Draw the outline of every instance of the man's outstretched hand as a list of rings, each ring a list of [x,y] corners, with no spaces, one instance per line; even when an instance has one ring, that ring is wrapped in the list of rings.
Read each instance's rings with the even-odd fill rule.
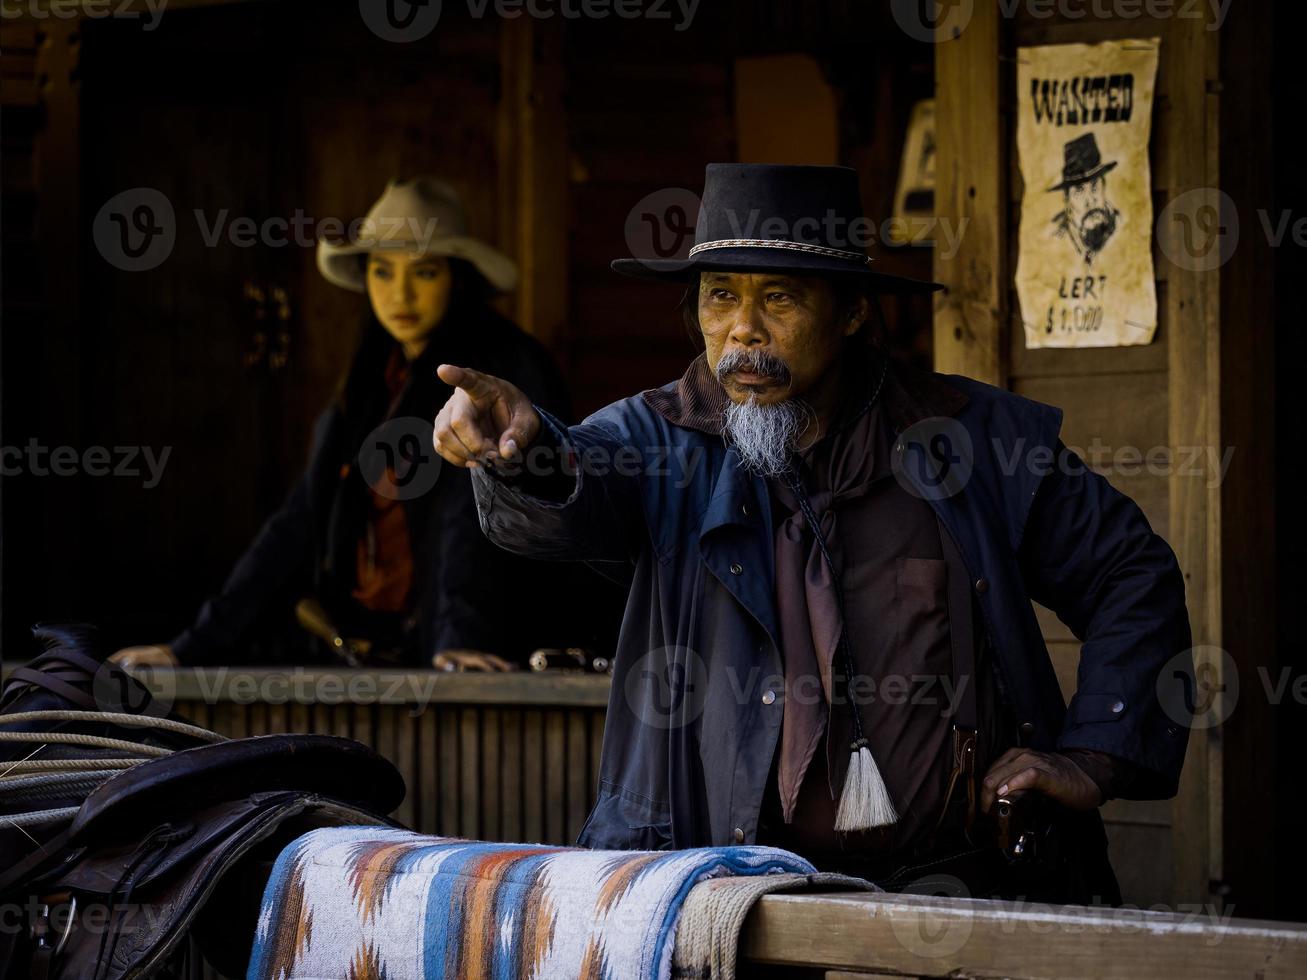
[[[538,435],[542,422],[530,399],[517,387],[497,377],[454,365],[442,364],[437,369],[438,377],[456,389],[434,420],[434,447],[442,458],[461,467],[476,468],[486,461],[515,459]]]

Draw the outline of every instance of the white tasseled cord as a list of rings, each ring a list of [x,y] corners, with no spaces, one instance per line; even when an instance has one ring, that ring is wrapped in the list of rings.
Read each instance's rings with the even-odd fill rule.
[[[869,749],[865,738],[859,738],[853,744],[853,749],[842,790],[835,822],[835,830],[842,832],[867,830],[893,824],[898,821],[898,815],[875,759]]]

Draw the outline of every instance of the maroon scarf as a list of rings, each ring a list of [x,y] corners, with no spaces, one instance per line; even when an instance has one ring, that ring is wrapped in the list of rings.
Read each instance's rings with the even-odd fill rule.
[[[836,667],[835,659],[844,625],[838,607],[832,574],[794,497],[782,481],[770,481],[776,497],[788,512],[775,538],[776,595],[785,680],[785,697],[779,763],[779,789],[784,821],[791,823],[801,784],[827,729],[830,704],[834,696],[832,677]],[[864,495],[879,472],[874,462],[875,412],[863,410],[849,425],[831,432],[803,454],[803,486],[833,559],[840,562],[838,515],[842,504]],[[828,760],[827,773],[838,771],[833,760]]]

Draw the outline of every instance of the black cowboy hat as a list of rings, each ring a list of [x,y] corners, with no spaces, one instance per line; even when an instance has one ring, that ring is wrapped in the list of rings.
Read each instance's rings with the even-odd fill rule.
[[[857,173],[845,167],[716,163],[707,165],[704,188],[692,245],[684,257],[622,258],[610,263],[616,272],[644,279],[683,283],[693,273],[705,270],[758,272],[773,271],[797,274],[859,277],[877,292],[928,292],[944,288],[942,284],[872,271],[872,260],[859,243],[867,238],[872,227],[862,214]]]
[[[1117,161],[1102,163],[1101,154],[1094,134],[1089,132],[1066,143],[1064,147],[1064,157],[1063,178],[1061,182],[1049,188],[1049,192],[1061,191],[1069,187],[1091,181],[1107,173],[1117,165]]]

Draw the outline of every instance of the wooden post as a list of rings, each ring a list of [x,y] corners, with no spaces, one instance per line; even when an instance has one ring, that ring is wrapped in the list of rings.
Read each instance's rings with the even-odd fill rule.
[[[520,278],[514,306],[519,326],[552,348],[561,342],[567,320],[568,274],[568,146],[563,87],[561,19],[517,18],[502,19],[502,98],[499,117],[500,168],[500,237],[519,266]]]
[[[977,3],[966,25],[955,25],[954,15],[947,15],[937,30],[936,61],[936,216],[959,231],[960,246],[955,256],[942,255],[937,244],[934,259],[934,278],[948,287],[936,296],[934,315],[934,364],[936,371],[961,374],[1001,387],[1005,381],[1003,330],[1006,319],[1006,142],[999,109],[1001,19],[998,3]]]
[[[1167,280],[1167,322],[1173,326],[1168,345],[1168,440],[1176,459],[1184,458],[1184,447],[1222,447],[1219,395],[1219,272],[1186,270],[1172,263]],[[1175,18],[1166,39],[1171,49],[1162,61],[1169,76],[1172,144],[1166,156],[1165,185],[1171,201],[1187,192],[1220,186],[1217,164],[1217,31],[1209,31],[1206,18]],[[1212,883],[1223,876],[1222,838],[1220,833],[1223,787],[1219,728],[1192,730],[1179,791],[1173,806],[1173,899],[1177,902],[1207,902]],[[1213,481],[1177,475],[1169,480],[1170,541],[1183,571],[1195,646],[1221,647],[1220,490]],[[1183,255],[1182,223],[1173,222],[1157,228],[1162,255]],[[1206,679],[1219,691],[1223,684],[1218,657]]]

